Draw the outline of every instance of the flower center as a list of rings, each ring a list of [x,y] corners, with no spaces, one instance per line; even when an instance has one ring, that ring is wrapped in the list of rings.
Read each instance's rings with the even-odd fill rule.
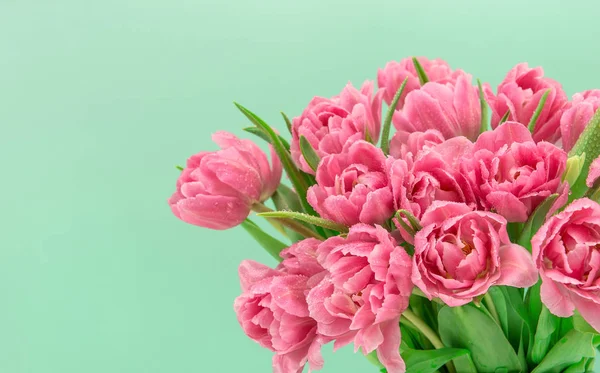
[[[469,243],[464,240],[461,240],[463,247],[461,248],[462,252],[466,255],[470,254],[473,250],[473,248]]]

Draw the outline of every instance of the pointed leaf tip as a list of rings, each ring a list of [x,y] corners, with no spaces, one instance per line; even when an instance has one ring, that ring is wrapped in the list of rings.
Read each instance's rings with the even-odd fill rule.
[[[412,57],[413,64],[417,72],[417,74],[419,78],[420,84],[423,85],[430,81],[424,69],[416,57]]]

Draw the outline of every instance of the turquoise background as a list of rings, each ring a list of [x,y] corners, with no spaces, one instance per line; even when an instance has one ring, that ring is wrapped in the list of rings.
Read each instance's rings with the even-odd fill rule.
[[[597,14],[600,10],[598,1],[458,1],[305,1],[79,0],[0,0],[0,143],[2,178],[0,185],[2,237],[0,255],[0,373],[269,372],[271,355],[246,338],[236,322],[231,303],[239,292],[237,266],[244,257],[274,264],[239,228],[226,232],[209,231],[182,223],[173,217],[165,201],[174,189],[177,169],[191,153],[213,148],[209,134],[220,129],[236,132],[247,124],[231,103],[235,99],[283,130],[279,110],[297,116],[313,95],[331,96],[350,81],[359,86],[389,60],[412,55],[438,56],[494,85],[519,61],[544,66],[547,75],[561,81],[568,94],[600,86]],[[365,359],[348,349],[332,354],[328,348],[324,372],[377,372]]]

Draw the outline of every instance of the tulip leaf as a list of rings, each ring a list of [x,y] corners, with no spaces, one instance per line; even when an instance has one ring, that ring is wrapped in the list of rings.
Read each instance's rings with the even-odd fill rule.
[[[268,134],[267,135],[264,131],[257,127],[247,127],[242,129],[247,132],[255,135],[272,145],[273,145],[273,143],[271,139]],[[285,139],[278,135],[279,139],[286,150],[289,151],[290,147],[289,143]]]
[[[598,332],[584,319],[583,318],[578,311],[576,311],[573,316],[573,325],[576,330],[581,332],[585,332],[594,333],[598,334]]]
[[[424,69],[416,57],[412,57],[412,61],[416,71],[419,78],[420,84],[423,85],[430,81]]]
[[[547,89],[542,95],[539,102],[537,107],[532,116],[528,125],[528,127],[529,131],[533,134],[534,132],[537,120],[542,112],[548,96],[551,90]]]
[[[507,111],[500,120],[498,125],[502,124],[507,121],[510,115],[510,110],[507,110]]]
[[[445,346],[464,349],[468,349],[477,372],[492,372],[506,370],[512,372],[525,371],[515,351],[505,336],[500,326],[489,316],[471,304],[459,307],[452,307],[446,306],[441,309],[438,315],[439,329],[440,336]]]
[[[440,348],[442,349],[428,350],[422,350],[406,349],[401,353],[406,365],[406,373],[433,373],[438,371],[438,369],[454,359],[469,354],[469,351],[465,349],[447,348]]]
[[[291,189],[284,184],[280,184],[276,192],[272,196],[271,198],[277,210],[281,210],[300,211],[302,209],[300,200],[297,194]],[[304,239],[304,236],[294,231],[289,228],[284,226],[287,236],[294,242]]]
[[[239,110],[254,124],[263,131],[269,137],[270,141],[294,187],[300,197],[304,211],[312,216],[317,214],[306,200],[306,191],[310,185],[305,176],[294,164],[290,154],[286,149],[280,138],[272,128],[256,115],[238,103],[234,103]]]
[[[569,153],[570,156],[586,154],[580,175],[575,183],[571,187],[571,194],[569,200],[569,202],[575,199],[581,198],[587,190],[586,180],[588,176],[590,165],[600,154],[600,109],[598,109],[586,127]]]
[[[320,157],[310,143],[305,137],[301,135],[299,140],[301,152],[304,158],[313,171],[317,172],[316,171],[320,161]]]
[[[403,216],[407,218],[407,219],[411,225],[412,229],[416,232],[417,232],[422,229],[422,226],[420,222],[411,212],[407,210],[402,209],[397,211],[396,216],[399,221]]]
[[[389,147],[390,145],[389,140],[390,134],[391,124],[393,117],[395,111],[401,96],[404,90],[409,77],[405,78],[400,87],[396,93],[388,109],[383,125],[381,144],[381,148],[385,155],[389,154]]]
[[[489,112],[489,108],[485,98],[481,81],[477,79],[478,86],[481,111],[481,117],[480,134],[486,131],[491,130],[490,118],[488,118]]]
[[[286,126],[291,135],[292,133],[292,123],[288,117],[284,112],[281,112],[281,114],[286,124]]]
[[[509,312],[509,325],[516,325],[519,318],[522,322],[522,331],[518,334],[524,335],[524,340],[520,342],[525,343],[528,348],[533,345],[533,336],[534,330],[532,326],[531,317],[526,306],[520,289],[506,286],[498,286],[497,288],[501,290],[510,307]],[[514,338],[515,331],[513,330],[511,337],[510,337],[514,344],[515,336]],[[510,315],[512,311],[514,314]]]
[[[584,333],[574,330],[572,330],[560,340],[554,346],[548,353],[541,362],[531,373],[557,373],[562,372],[571,366],[581,364],[582,360],[594,359],[596,352],[594,344],[594,334],[590,333]]]
[[[539,229],[544,223],[546,219],[548,213],[559,196],[559,195],[555,193],[547,197],[533,212],[530,216],[525,225],[517,241],[518,244],[524,247],[531,252],[532,245],[531,244],[531,238]]]
[[[265,232],[257,225],[249,219],[246,219],[241,225],[270,255],[281,263],[282,259],[279,255],[281,251],[287,247],[287,245],[276,239],[271,236]]]
[[[290,219],[297,220],[317,226],[343,233],[348,232],[348,227],[325,219],[298,212],[290,211],[275,211],[271,212],[263,212],[256,215],[267,218],[286,219]]]
[[[560,328],[560,318],[554,315],[543,305],[534,337],[534,343],[532,348],[531,359],[534,364],[539,364],[546,355],[551,346],[554,333]]]

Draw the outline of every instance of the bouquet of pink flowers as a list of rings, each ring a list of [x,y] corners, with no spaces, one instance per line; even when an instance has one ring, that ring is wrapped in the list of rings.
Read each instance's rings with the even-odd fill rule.
[[[280,263],[274,268],[247,259],[238,267],[242,292],[233,305],[242,329],[251,339],[274,352],[273,372],[298,373],[307,365],[313,370],[322,368],[321,346],[333,341],[335,349],[351,343],[383,372],[592,372],[600,340],[600,89],[576,93],[570,102],[559,83],[544,76],[542,68],[519,64],[510,70],[495,92],[461,70],[453,70],[442,59],[410,58],[388,64],[377,73],[378,90],[370,80],[358,89],[349,84],[336,97],[314,97],[300,115],[291,120],[284,116],[291,142],[249,110],[235,104],[254,126],[243,129],[269,143],[272,161],[255,143],[221,131],[212,137],[222,150],[198,153],[189,158],[178,179],[176,191],[168,202],[174,214],[184,222],[220,231],[240,225]],[[268,221],[288,242],[274,237],[248,218],[252,210]],[[280,183],[284,169],[290,186]],[[382,102],[388,105],[383,117]]]

